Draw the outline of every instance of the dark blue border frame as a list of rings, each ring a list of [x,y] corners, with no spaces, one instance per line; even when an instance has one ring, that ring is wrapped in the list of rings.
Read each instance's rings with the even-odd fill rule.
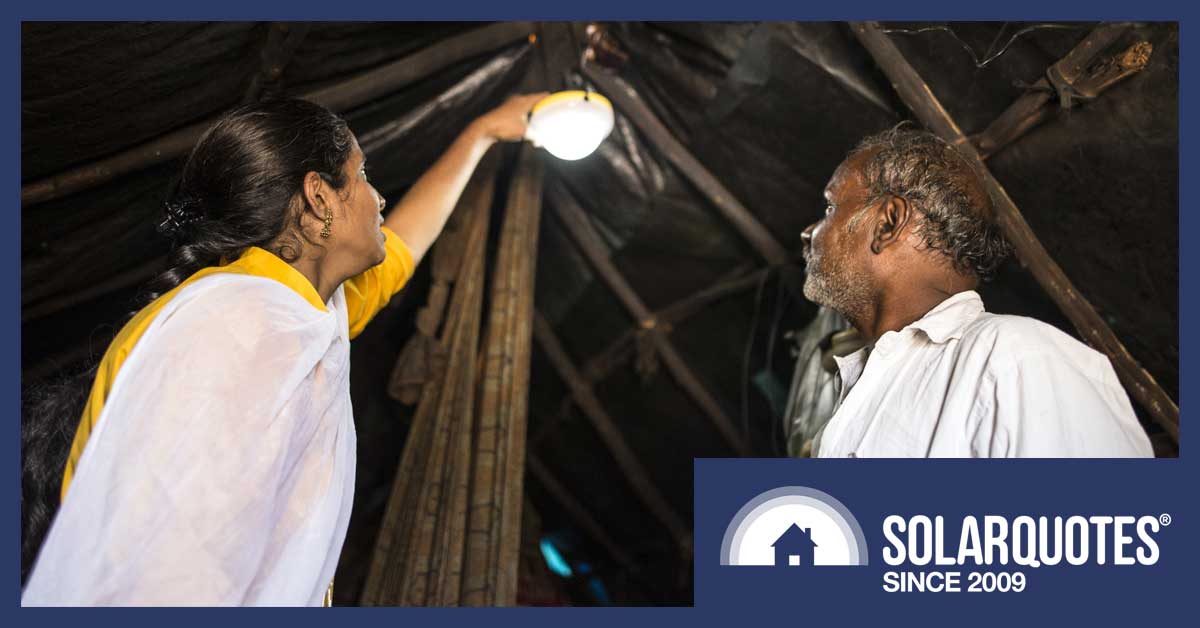
[[[1196,231],[1197,218],[1184,209],[1195,195],[1197,177],[1189,176],[1194,144],[1198,141],[1187,113],[1195,80],[1188,42],[1190,9],[1175,1],[1049,3],[1021,0],[988,3],[952,2],[897,3],[878,0],[814,4],[788,0],[697,0],[670,3],[641,0],[608,0],[591,4],[558,0],[471,0],[456,2],[356,3],[205,0],[197,3],[142,2],[40,2],[4,7],[10,52],[0,60],[8,96],[1,98],[7,149],[2,152],[14,224],[0,230],[6,260],[1,276],[6,300],[0,311],[0,346],[9,347],[0,363],[0,387],[11,473],[0,498],[3,516],[0,536],[8,540],[1,551],[10,567],[4,574],[11,606],[19,606],[19,565],[20,241],[20,22],[24,20],[128,20],[133,19],[222,20],[484,20],[507,19],[573,20],[835,20],[858,19],[901,20],[1168,20],[1180,22],[1180,244]],[[527,626],[563,624],[610,627],[614,622],[642,625],[717,623],[719,617],[684,608],[578,609],[367,609],[320,611],[293,609],[270,611],[270,618],[256,611],[171,610],[107,611],[124,626],[168,620],[180,626],[207,625],[216,620],[239,623],[281,621],[320,625],[347,620],[414,625],[477,625],[482,622]],[[1191,295],[1181,290],[1197,261],[1192,248],[1180,246],[1180,406],[1186,410],[1192,375],[1190,365],[1195,333],[1183,324],[1194,310]],[[1152,461],[1166,487],[1191,503],[1198,501],[1194,480],[1199,463],[1189,458],[1181,441],[1181,459]],[[1197,595],[1178,600],[1131,600],[1144,606],[1147,624],[1195,617]],[[16,609],[10,621],[51,625],[96,621],[95,615],[80,616],[88,610]],[[1013,483],[1034,492],[1047,463],[1012,462]],[[925,614],[885,619],[894,623],[936,623],[938,598],[929,597]],[[742,617],[763,622],[802,622],[803,616],[763,616],[748,608]],[[1176,523],[1194,534],[1196,508],[1191,506]],[[958,616],[945,618],[953,623],[987,623],[987,618]],[[1200,559],[1196,542],[1188,543],[1188,560]],[[904,473],[904,462],[895,462],[895,473]],[[352,618],[324,613],[359,613]],[[1181,576],[1195,580],[1191,568]]]

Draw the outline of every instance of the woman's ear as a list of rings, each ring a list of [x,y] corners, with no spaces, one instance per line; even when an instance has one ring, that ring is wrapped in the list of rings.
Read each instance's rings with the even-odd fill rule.
[[[310,213],[312,217],[319,221],[324,221],[326,213],[333,210],[331,202],[332,191],[330,187],[318,173],[310,171],[304,177],[302,188],[305,204],[305,212]]]
[[[872,253],[879,254],[887,247],[900,241],[911,216],[912,208],[906,199],[889,194],[885,198],[879,210],[878,220],[875,225],[871,247]]]

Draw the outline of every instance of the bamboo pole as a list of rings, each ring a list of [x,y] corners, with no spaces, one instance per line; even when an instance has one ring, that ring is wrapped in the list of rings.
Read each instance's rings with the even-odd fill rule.
[[[499,160],[485,157],[461,197],[454,213],[462,215],[466,233],[461,237],[439,241],[435,246],[462,246],[465,252],[457,256],[460,265],[440,342],[448,348],[448,362],[444,377],[425,383],[395,477],[360,600],[363,605],[457,605],[467,504],[467,483],[470,466],[471,417],[474,410],[476,350],[481,322],[487,235],[494,177]]]
[[[516,169],[510,185],[491,284],[487,330],[481,356],[483,364],[479,386],[479,406],[475,424],[461,599],[465,606],[513,606],[516,602],[524,471],[529,381],[532,341],[534,275],[543,185],[543,162],[530,145],[522,146]]]
[[[1132,356],[1088,301],[1082,296],[1042,245],[1004,189],[985,166],[979,154],[929,88],[876,22],[855,22],[850,25],[853,32],[875,60],[914,115],[930,130],[959,149],[976,168],[995,203],[998,223],[1013,246],[1020,260],[1070,320],[1087,343],[1108,356],[1122,382],[1133,396],[1177,443],[1180,419],[1178,407],[1153,378]]]

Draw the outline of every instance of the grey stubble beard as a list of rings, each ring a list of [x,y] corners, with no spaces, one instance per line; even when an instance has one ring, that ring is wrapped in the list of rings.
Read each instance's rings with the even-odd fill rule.
[[[865,277],[853,270],[847,259],[825,255],[816,256],[811,254],[806,256],[806,275],[803,290],[804,296],[812,302],[832,309],[851,321],[860,320],[870,307],[870,291]]]

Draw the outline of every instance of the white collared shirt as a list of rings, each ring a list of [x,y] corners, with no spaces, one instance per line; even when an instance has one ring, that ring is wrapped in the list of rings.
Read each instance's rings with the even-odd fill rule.
[[[1151,446],[1107,357],[1051,326],[1031,318],[987,313],[977,292],[967,291],[953,295],[905,328],[883,334],[874,345],[837,360],[842,385],[837,409],[815,441],[814,456],[824,457],[1152,457]]]

